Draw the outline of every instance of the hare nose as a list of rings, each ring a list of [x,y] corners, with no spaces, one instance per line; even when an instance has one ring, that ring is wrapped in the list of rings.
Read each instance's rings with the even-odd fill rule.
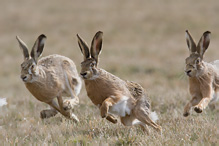
[[[190,70],[186,71],[186,73],[188,74],[192,71]]]
[[[24,82],[27,78],[27,76],[25,75],[21,75],[21,78]]]
[[[87,74],[87,72],[83,72],[85,73],[80,73],[81,76],[86,76]]]

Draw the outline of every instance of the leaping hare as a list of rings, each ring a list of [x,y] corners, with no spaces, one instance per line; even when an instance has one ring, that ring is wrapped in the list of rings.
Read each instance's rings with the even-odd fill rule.
[[[101,51],[102,45],[102,37],[103,33],[99,31],[95,35],[91,44],[90,52],[87,45],[84,40],[77,35],[78,39],[78,43],[82,53],[84,57],[84,61],[81,64],[81,70],[80,75],[84,80],[87,94],[90,99],[95,105],[99,107],[100,111],[101,117],[106,119],[113,123],[117,123],[117,119],[112,115],[114,114],[120,116],[122,124],[126,126],[139,125],[147,132],[147,125],[149,125],[156,129],[156,130],[161,132],[161,126],[155,123],[157,117],[156,113],[150,111],[150,103],[145,93],[143,88],[138,84],[133,82],[125,81],[114,75],[102,69],[97,67],[98,61],[98,57]]]
[[[42,102],[44,102],[50,105],[51,109],[41,111],[41,118],[48,118],[56,115],[57,111],[66,117],[74,120],[78,121],[77,116],[70,112],[74,106],[78,104],[79,100],[77,96],[79,94],[81,87],[81,80],[77,72],[76,67],[73,61],[66,57],[59,55],[52,55],[44,57],[38,60],[41,55],[43,51],[46,36],[42,34],[37,39],[33,47],[30,55],[29,55],[27,46],[18,36],[16,37],[18,41],[20,48],[23,53],[24,59],[23,63],[21,65],[21,77],[26,87],[31,93],[35,98]],[[63,102],[62,96],[71,96],[71,99],[68,99]],[[58,105],[55,100],[57,97]]]
[[[210,32],[208,31],[204,32],[197,46],[192,37],[188,31],[186,31],[186,39],[188,47],[190,52],[190,56],[186,59],[186,63],[185,72],[189,77],[189,90],[192,97],[192,99],[185,105],[183,116],[189,116],[191,107],[195,106],[194,109],[197,113],[201,113],[208,105],[211,101],[215,101],[218,99],[219,95],[219,60],[209,63],[203,61],[203,56],[209,45],[210,41]]]

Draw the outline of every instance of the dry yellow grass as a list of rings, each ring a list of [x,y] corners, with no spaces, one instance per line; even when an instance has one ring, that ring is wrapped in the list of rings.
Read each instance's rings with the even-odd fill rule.
[[[207,1],[197,0],[191,1],[187,0],[183,1],[175,0],[160,0],[148,1],[140,0],[132,1],[118,0],[100,1],[96,0],[74,1],[52,1],[36,0],[32,1],[24,0],[15,1],[1,0],[0,3],[0,73],[0,97],[7,97],[8,105],[0,109],[0,138],[1,144],[17,144],[21,145],[38,144],[49,144],[60,145],[64,144],[93,145],[115,144],[122,145],[218,145],[219,131],[219,115],[218,108],[213,111],[207,108],[202,114],[197,114],[193,111],[191,116],[187,118],[182,117],[183,107],[190,98],[187,90],[188,86],[187,79],[183,72],[184,66],[184,60],[188,55],[188,51],[185,40],[184,33],[188,28],[197,42],[202,33],[207,30],[212,31],[211,43],[208,51],[205,56],[205,61],[211,61],[219,58],[219,53],[218,49],[219,43],[219,19],[218,15],[219,11],[219,4],[217,0]],[[160,118],[158,122],[163,128],[163,136],[160,135],[150,128],[150,135],[146,135],[137,127],[125,127],[120,124],[114,125],[105,120],[102,120],[99,114],[99,110],[93,105],[86,95],[84,87],[80,94],[80,105],[75,109],[75,113],[79,116],[81,122],[76,124],[71,121],[67,120],[61,115],[42,121],[39,116],[40,111],[47,108],[46,104],[37,101],[27,90],[20,79],[20,64],[23,58],[16,41],[15,36],[19,35],[28,45],[31,48],[35,40],[39,34],[43,33],[47,35],[46,45],[43,56],[51,54],[60,54],[73,59],[79,70],[82,59],[75,34],[79,33],[89,44],[93,36],[98,30],[104,31],[104,36],[103,51],[101,55],[100,66],[119,77],[141,83],[149,93],[152,103],[152,109],[158,113]]]

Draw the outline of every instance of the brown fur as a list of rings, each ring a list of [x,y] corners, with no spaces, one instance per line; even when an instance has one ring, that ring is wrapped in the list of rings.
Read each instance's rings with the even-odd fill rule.
[[[203,61],[203,56],[208,47],[208,46],[210,42],[210,32],[205,32],[201,38],[196,48],[196,45],[194,41],[188,31],[186,31],[186,35],[188,46],[190,50],[190,55],[186,60],[186,67],[185,71],[189,77],[189,90],[192,97],[192,101],[191,99],[187,104],[184,109],[184,116],[188,116],[190,111],[191,107],[195,106],[195,112],[200,113],[205,109],[212,99],[216,98],[217,99],[218,98],[219,84],[219,69],[217,65],[213,63],[207,63]]]
[[[140,84],[130,81],[126,81],[126,87],[127,87],[129,91],[136,100],[143,96],[144,95],[146,91],[144,89]]]
[[[41,118],[47,118],[56,115],[57,111],[67,117],[78,121],[77,117],[72,113],[68,110],[80,102],[77,96],[79,92],[77,88],[80,88],[81,82],[77,72],[76,67],[73,61],[66,57],[59,55],[52,55],[41,58],[38,62],[38,58],[41,54],[43,50],[45,37],[44,35],[40,35],[36,41],[34,46],[31,52],[31,58],[29,55],[27,48],[25,44],[22,40],[17,37],[20,47],[23,51],[24,61],[21,65],[21,77],[23,80],[26,87],[31,93],[35,98],[42,102],[49,104],[53,108],[50,110],[43,110],[41,113]],[[62,101],[62,96],[71,96],[73,99]],[[57,104],[54,99],[57,98],[59,106]]]
[[[99,69],[98,67],[99,76],[97,79],[93,80],[85,80],[85,85],[87,93],[87,94],[95,105],[101,105],[101,104],[107,97],[121,95],[129,96],[132,98],[129,91],[126,87],[126,82],[125,82],[119,78],[109,73],[102,69]],[[118,99],[113,99],[116,100]],[[133,98],[132,100],[134,100]]]
[[[102,32],[97,32],[93,39],[90,52],[87,45],[84,40],[83,40],[77,35],[78,39],[78,43],[82,53],[84,56],[84,60],[81,64],[81,75],[84,80],[87,93],[88,96],[94,104],[98,106],[100,110],[101,117],[106,119],[113,123],[117,122],[116,118],[113,116],[114,114],[120,116],[121,121],[124,125],[129,126],[137,124],[141,126],[145,130],[147,131],[145,123],[160,131],[161,131],[161,127],[152,120],[150,116],[151,115],[150,104],[147,98],[143,88],[138,84],[133,82],[123,80],[119,78],[104,70],[97,67],[98,61],[98,57],[101,51],[102,43]]]

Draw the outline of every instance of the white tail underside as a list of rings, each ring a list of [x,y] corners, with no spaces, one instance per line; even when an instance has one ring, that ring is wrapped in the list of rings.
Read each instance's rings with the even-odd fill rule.
[[[155,122],[159,119],[157,113],[155,112],[151,112],[150,114],[150,118]]]

